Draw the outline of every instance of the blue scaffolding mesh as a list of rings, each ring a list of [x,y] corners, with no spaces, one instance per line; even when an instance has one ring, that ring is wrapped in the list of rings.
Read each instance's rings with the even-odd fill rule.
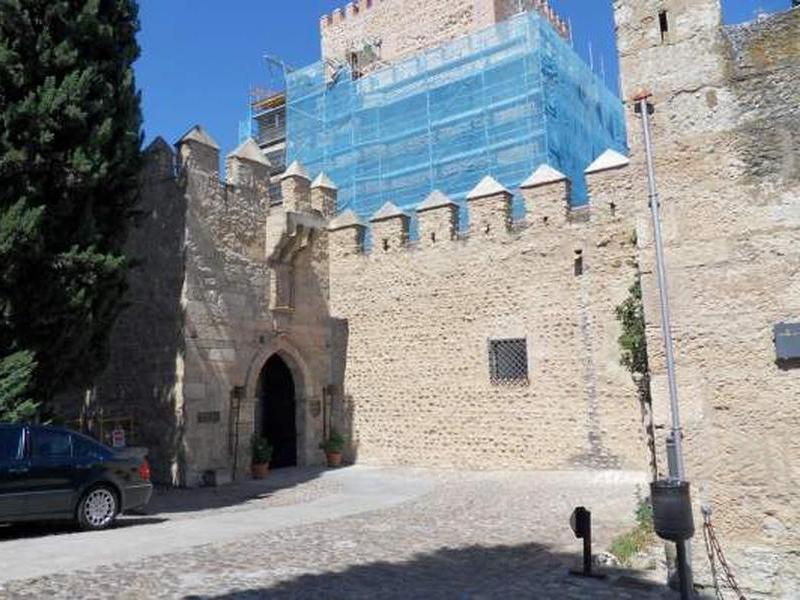
[[[287,161],[302,161],[312,177],[323,171],[339,186],[338,210],[350,208],[366,219],[388,201],[410,210],[436,188],[460,203],[484,175],[491,174],[512,191],[537,167],[545,162],[567,174],[573,181],[573,206],[588,201],[583,171],[607,147],[625,152],[625,129],[622,103],[562,38],[535,11],[436,48],[355,81],[348,72],[341,73],[334,83],[326,83],[323,63],[317,63],[287,75]]]

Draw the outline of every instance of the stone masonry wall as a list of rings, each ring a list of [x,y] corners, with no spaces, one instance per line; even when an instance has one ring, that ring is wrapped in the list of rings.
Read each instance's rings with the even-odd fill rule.
[[[395,243],[402,238],[402,217],[375,222],[372,251],[365,255],[358,246],[360,224],[331,231],[331,313],[347,318],[349,331],[345,393],[352,399],[354,442],[358,462],[482,468],[623,468],[646,469],[647,455],[636,388],[621,364],[614,307],[622,302],[635,278],[632,220],[622,204],[612,208],[602,200],[616,186],[600,174],[589,176],[601,201],[588,210],[567,212],[567,187],[563,181],[525,190],[529,212],[525,221],[508,228],[508,196],[501,194],[470,201],[470,214],[481,215],[481,225],[466,235],[454,236],[451,204],[420,212],[420,240],[410,246]],[[489,376],[488,340],[527,337],[529,385],[492,385]],[[576,250],[583,251],[584,273],[575,275]]]
[[[322,437],[322,388],[335,383],[336,373],[331,365],[330,339],[338,330],[327,312],[327,232],[307,207],[296,207],[297,212],[269,208],[267,168],[246,148],[227,157],[228,180],[220,179],[218,147],[201,128],[194,128],[178,144],[178,155],[160,139],[147,152],[147,165],[142,175],[141,199],[127,251],[137,266],[131,273],[127,307],[111,333],[111,359],[83,413],[89,427],[100,417],[133,419],[133,443],[147,447],[156,482],[192,486],[244,476],[249,471],[251,434],[260,432],[260,402],[269,402],[269,392],[260,386],[261,369],[271,356],[278,353],[291,370],[296,389],[298,465],[319,464],[324,458],[318,447]],[[280,284],[290,291],[288,304],[277,307],[273,301],[275,272],[286,273]],[[304,242],[280,261],[270,262],[273,254],[294,239],[301,230]],[[310,221],[304,230],[296,221]]]
[[[751,597],[796,597],[800,592],[800,528],[797,490],[800,483],[800,370],[776,363],[772,327],[779,322],[800,322],[800,57],[800,10],[795,9],[752,24],[722,28],[718,0],[649,2],[628,0],[615,2],[625,95],[629,97],[642,86],[653,92],[656,165],[661,200],[688,475],[694,484],[696,502],[711,504],[719,532],[738,577]],[[653,273],[652,235],[647,211],[640,121],[631,114],[629,130],[636,203],[639,210],[639,238],[653,383],[653,402],[661,447],[669,423],[668,400],[656,288]],[[661,40],[657,10],[667,10],[671,31]],[[707,562],[699,551],[694,558],[701,580]]]
[[[172,467],[177,463],[182,421],[176,385],[176,367],[183,350],[181,291],[184,283],[183,248],[186,213],[186,202],[176,179],[174,150],[159,137],[145,152],[145,166],[140,177],[140,200],[133,212],[131,228],[125,250],[133,265],[128,277],[128,289],[125,299],[126,305],[111,331],[109,348],[110,354],[108,367],[96,382],[95,388],[81,415],[71,413],[81,403],[67,402],[60,414],[69,420],[83,420],[82,426],[109,444],[108,433],[118,423],[126,429],[128,443],[149,448],[153,466],[153,477],[160,481],[170,481]]]
[[[180,377],[185,425],[181,480],[192,483],[200,481],[206,471],[220,471],[220,477],[228,476],[233,457],[237,426],[236,403],[232,393],[233,387],[243,385],[244,373],[251,357],[257,354],[259,336],[272,333],[266,302],[269,277],[264,254],[268,197],[263,186],[256,185],[233,187],[220,180],[218,172],[218,156],[215,152],[207,161],[202,158],[194,141],[181,144],[182,166],[188,206],[186,245],[186,283],[184,291],[186,349]],[[249,439],[254,427],[254,411],[239,409],[237,469],[248,464]]]
[[[421,0],[357,0],[331,14],[322,16],[320,23],[323,58],[345,63],[347,52],[363,48],[364,43],[380,40],[380,56],[383,61],[392,63],[421,51],[498,23],[523,10],[539,9],[563,35],[568,36],[567,24],[558,17],[545,0],[439,0],[432,2]]]
[[[198,482],[206,471],[215,471],[218,479],[233,476],[234,462],[239,478],[250,468],[250,436],[260,431],[260,403],[269,390],[261,390],[259,373],[268,359],[277,352],[292,371],[296,392],[298,465],[319,464],[323,458],[318,448],[322,433],[321,399],[323,386],[329,383],[330,362],[328,344],[330,325],[326,307],[327,252],[325,227],[278,264],[270,262],[271,256],[297,232],[291,221],[298,213],[280,209],[269,212],[269,174],[266,166],[235,156],[228,156],[228,182],[220,182],[216,158],[195,160],[197,147],[192,141],[181,145],[188,200],[185,303],[186,350],[181,379],[184,401],[185,428],[184,461],[187,470],[182,479],[191,483]],[[277,285],[287,291],[286,302],[276,302]],[[220,414],[217,422],[203,422],[202,414]],[[289,187],[284,190],[285,204],[292,202]],[[275,279],[280,270],[283,279]]]

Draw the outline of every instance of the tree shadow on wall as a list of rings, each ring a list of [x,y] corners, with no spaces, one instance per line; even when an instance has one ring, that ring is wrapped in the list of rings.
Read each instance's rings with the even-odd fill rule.
[[[619,569],[609,570],[607,579],[591,579],[569,575],[568,570],[578,564],[579,556],[555,551],[543,545],[530,543],[521,545],[471,546],[457,549],[445,548],[429,553],[416,555],[412,560],[401,562],[381,561],[347,567],[343,570],[305,575],[267,587],[246,589],[216,597],[225,600],[239,600],[253,598],[288,599],[364,599],[377,600],[451,598],[455,600],[484,598],[573,599],[616,598],[674,598],[673,593],[665,586],[646,581],[638,573]],[[197,600],[201,596],[190,596],[186,599]]]
[[[182,295],[184,280],[184,252],[186,221],[186,202],[177,180],[174,150],[161,138],[157,138],[144,152],[144,165],[139,178],[139,199],[128,215],[130,225],[124,251],[129,261],[127,288],[121,304],[121,311],[111,329],[108,340],[108,362],[103,372],[97,375],[92,393],[87,395],[85,390],[67,390],[56,398],[55,411],[59,422],[90,435],[107,444],[111,444],[111,432],[119,426],[125,431],[127,445],[148,448],[154,482],[170,483],[174,477],[170,467],[178,454],[182,427],[177,418],[178,399],[176,393],[176,360],[186,355],[181,325],[183,312]]]

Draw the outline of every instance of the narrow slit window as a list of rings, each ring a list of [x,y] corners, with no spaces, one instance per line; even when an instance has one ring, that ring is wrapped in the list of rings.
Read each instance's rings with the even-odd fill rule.
[[[360,65],[359,56],[357,52],[352,52],[349,54],[348,61],[351,69],[352,79],[355,80],[359,79],[363,76],[360,70]]]
[[[669,23],[668,12],[665,10],[659,12],[659,24],[661,40],[662,43],[667,43],[669,40]]]
[[[583,275],[584,269],[583,255],[582,251],[579,250],[575,252],[574,263],[574,275],[577,277]]]

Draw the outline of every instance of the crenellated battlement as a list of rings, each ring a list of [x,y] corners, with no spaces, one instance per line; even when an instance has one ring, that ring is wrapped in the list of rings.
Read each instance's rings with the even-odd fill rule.
[[[493,0],[493,5],[495,22],[498,22],[522,10],[527,11],[535,10],[541,14],[556,30],[565,40],[570,38],[570,28],[568,22],[562,18],[550,5],[548,0],[525,0],[520,4],[518,0]],[[356,0],[336,9],[332,12],[320,16],[320,27],[323,32],[328,28],[343,23],[357,25],[357,19],[367,13],[377,5],[383,4],[388,0]]]
[[[258,261],[263,259],[265,252],[265,226],[270,204],[270,181],[271,165],[253,140],[248,139],[225,157],[225,174],[220,172],[220,147],[200,125],[194,127],[177,142],[177,174],[179,187],[187,202],[187,219],[197,231],[204,230],[203,238],[216,240],[217,247],[215,251],[239,260]]]
[[[438,46],[449,41],[487,28],[509,19],[520,12],[536,11],[566,40],[571,36],[568,22],[560,17],[547,0],[438,0],[434,4],[423,0],[356,0],[320,17],[320,29],[323,59],[339,63],[351,62],[352,54],[362,52],[366,45],[370,47],[373,59],[378,58],[381,64],[391,64],[417,52]]]
[[[404,250],[440,247],[465,242],[493,241],[503,243],[523,236],[551,240],[555,236],[564,235],[578,239],[604,235],[609,225],[613,229],[625,228],[628,234],[634,228],[631,207],[623,205],[622,199],[629,197],[632,186],[625,170],[630,160],[613,150],[607,150],[585,170],[591,196],[590,205],[579,207],[570,207],[571,182],[564,174],[548,165],[542,165],[519,185],[519,194],[526,208],[525,217],[516,221],[512,219],[513,194],[491,176],[486,176],[467,194],[463,223],[459,205],[440,191],[434,191],[418,205],[412,216],[389,201],[365,223],[353,212],[348,210],[331,220],[329,226],[332,258],[362,255],[378,256]],[[412,240],[410,234],[412,220],[416,223],[417,238]],[[369,250],[364,243],[369,237],[373,241]]]
[[[224,186],[248,189],[265,189],[269,187],[271,165],[254,140],[249,138],[233,151],[226,156],[225,163],[226,172],[223,177],[219,170],[220,158],[220,148],[214,139],[200,126],[196,125],[177,142],[179,171],[205,175],[208,179],[217,181]]]
[[[322,28],[340,23],[346,20],[350,20],[358,16],[365,11],[370,9],[373,5],[383,0],[358,0],[355,2],[349,2],[344,7],[340,7],[336,9],[331,13],[320,16],[320,24]]]
[[[632,185],[624,170],[630,162],[628,158],[610,149],[600,155],[585,171],[590,197],[589,206],[575,208],[570,206],[571,180],[551,165],[542,164],[517,186],[517,196],[525,205],[525,217],[515,221],[512,217],[515,194],[488,174],[466,195],[464,208],[437,189],[419,203],[413,213],[405,212],[389,201],[365,223],[351,210],[335,215],[338,192],[336,184],[323,172],[312,181],[303,164],[294,161],[282,176],[283,211],[288,214],[312,215],[326,223],[329,233],[331,259],[363,255],[378,256],[412,249],[441,248],[454,243],[486,241],[499,242],[521,237],[548,238],[562,234],[575,237],[594,235],[592,230],[620,222],[632,213],[622,200],[631,195]],[[269,163],[252,140],[247,141],[226,157],[226,179],[219,176],[219,149],[211,137],[198,125],[177,143],[180,169],[193,172],[196,191],[202,205],[229,204],[233,199],[248,206],[248,212],[261,211],[258,222],[268,213]],[[632,219],[626,226],[631,231],[634,227]]]

